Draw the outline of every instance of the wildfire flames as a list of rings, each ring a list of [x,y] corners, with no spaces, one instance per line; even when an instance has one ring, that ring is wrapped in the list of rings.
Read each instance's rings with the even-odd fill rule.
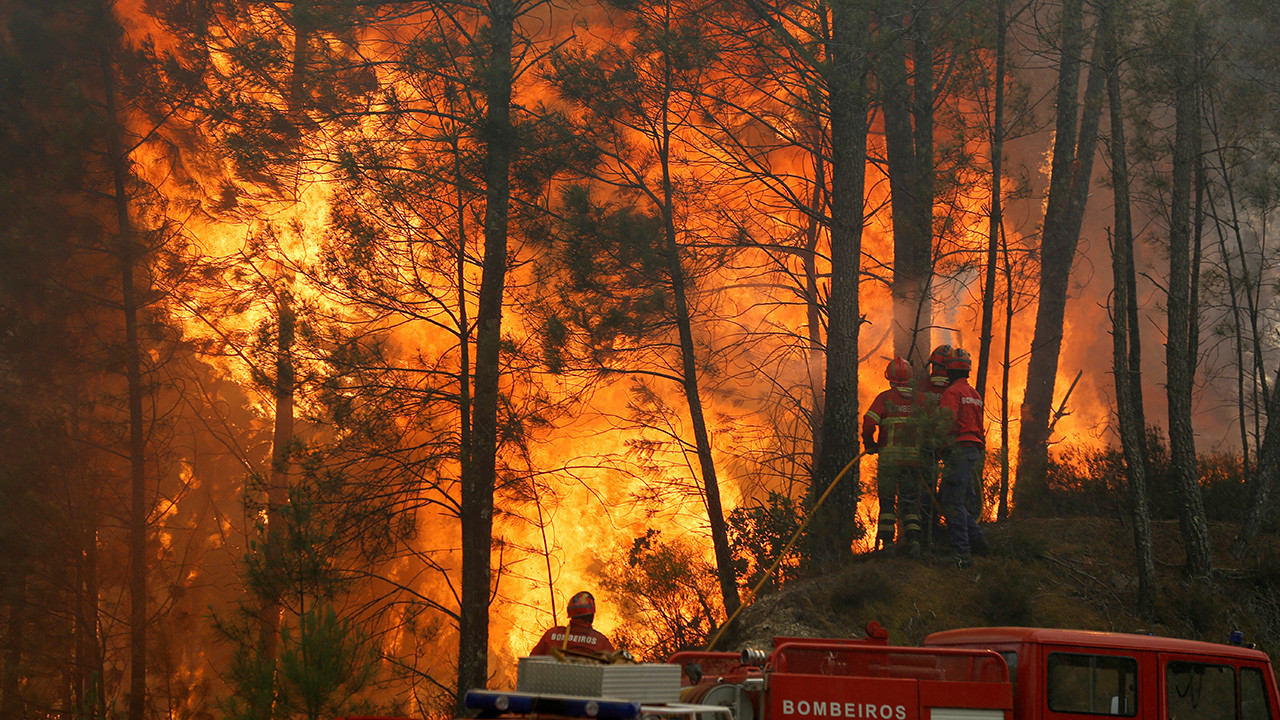
[[[458,661],[461,493],[475,388],[485,230],[483,89],[486,18],[446,4],[363,15],[340,2],[214,3],[190,8],[136,1],[102,4],[122,30],[121,49],[107,72],[122,80],[116,92],[128,151],[130,216],[136,227],[146,374],[149,600],[154,627],[148,684],[182,686],[156,693],[154,716],[208,718],[273,616],[283,658],[308,622],[374,651],[389,676],[352,694],[380,709],[430,715],[446,712]],[[810,477],[824,379],[825,303],[830,292],[831,120],[805,96],[817,81],[765,55],[786,50],[728,36],[752,22],[734,10],[711,24],[714,8],[666,4],[645,21],[602,7],[530,9],[518,19],[514,109],[522,147],[513,164],[501,363],[489,674],[501,686],[576,590],[593,589],[600,606],[595,626],[610,635],[637,631],[625,599],[608,590],[648,541],[684,543],[714,568],[708,500],[683,373],[694,367],[724,513],[761,505],[774,491],[803,505]],[[960,118],[988,114],[990,99],[956,79],[935,132],[940,177],[933,215],[934,259],[922,346],[953,344],[978,355],[991,205],[989,135],[962,127]],[[126,558],[129,515],[125,486],[98,480],[72,506],[94,539],[74,552],[76,600],[100,621],[80,621],[65,642],[85,670],[74,682],[79,703],[124,706],[128,692]],[[1073,277],[1058,373],[1053,440],[1096,448],[1113,444],[1108,211],[1090,208]],[[999,423],[1018,424],[1035,317],[1034,260],[1049,170],[1027,163],[1029,194],[1005,177],[1004,254],[994,305],[1016,295],[1012,325],[996,310],[986,395],[988,482],[998,477]],[[861,248],[859,410],[885,388],[884,367],[894,356],[894,233],[883,116],[872,112]],[[670,296],[618,283],[653,281],[652,256],[604,257],[602,234],[665,233],[669,221],[685,271],[695,359],[683,366]],[[616,61],[609,83],[678,78],[656,98],[622,97],[590,114],[591,82],[555,74]],[[667,63],[654,44],[662,21],[709,45]],[[875,525],[874,459],[859,465],[861,525]],[[1011,159],[1040,157],[1052,139],[1030,132],[1004,150]],[[117,458],[84,461],[84,477],[126,477],[123,449]],[[663,321],[607,314],[621,307],[661,306]],[[123,382],[105,370],[90,392],[123,397]],[[995,61],[983,48],[964,73],[990,73]],[[582,257],[555,255],[581,226]],[[616,143],[584,160],[585,135]],[[293,573],[289,591],[270,588],[271,573]],[[110,211],[95,205],[84,212],[115,228]],[[601,329],[643,319],[647,332]],[[1206,411],[1196,422],[1216,427],[1219,411]],[[574,216],[574,191],[590,208]],[[569,328],[553,348],[551,327]],[[95,692],[84,678],[105,671]],[[708,602],[724,620],[715,588]],[[613,279],[586,275],[612,266]],[[802,27],[807,8],[786,19]]]

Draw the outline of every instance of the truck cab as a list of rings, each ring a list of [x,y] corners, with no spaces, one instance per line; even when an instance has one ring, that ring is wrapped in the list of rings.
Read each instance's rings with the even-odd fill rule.
[[[1005,659],[1013,686],[1013,717],[1017,720],[1063,720],[1106,717],[1133,718],[1140,720],[1280,720],[1276,680],[1266,653],[1238,644],[1223,644],[1131,634],[1036,628],[999,627],[950,630],[928,635],[925,647],[994,650]]]
[[[1280,698],[1268,655],[1238,642],[1222,644],[1132,634],[1015,627],[961,629],[930,634],[922,647],[891,646],[886,630],[872,621],[861,638],[774,637],[772,649],[731,652],[694,651],[678,653],[663,663],[612,665],[549,662],[544,658],[522,658],[516,692],[473,691],[466,696],[473,717],[530,720],[841,720],[1097,720],[1108,717],[1141,720],[1280,720]]]

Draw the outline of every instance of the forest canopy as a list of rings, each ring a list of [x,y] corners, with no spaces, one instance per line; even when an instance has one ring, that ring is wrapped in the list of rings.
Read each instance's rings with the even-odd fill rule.
[[[923,382],[937,345],[966,349],[986,421],[982,520],[1115,511],[1132,524],[1138,560],[1135,607],[1152,608],[1150,522],[1177,518],[1190,576],[1212,572],[1208,520],[1239,522],[1231,553],[1254,553],[1280,469],[1280,278],[1272,232],[1280,197],[1280,6],[1269,0],[801,0],[401,1],[315,0],[18,0],[0,6],[0,448],[0,618],[4,618],[0,717],[323,718],[355,713],[449,716],[464,689],[500,683],[579,589],[597,593],[599,624],[646,658],[711,640],[742,605],[872,549],[878,461],[860,443],[859,426],[896,356]]]

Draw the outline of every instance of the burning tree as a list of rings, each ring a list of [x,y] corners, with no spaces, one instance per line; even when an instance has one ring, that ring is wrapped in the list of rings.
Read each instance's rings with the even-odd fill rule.
[[[3,538],[17,547],[0,565],[6,637],[0,715],[36,710],[103,717],[112,705],[197,718],[226,687],[203,606],[226,618],[238,599],[264,679],[244,713],[283,716],[303,684],[317,689],[301,712],[320,713],[336,665],[310,665],[317,637],[350,650],[328,658],[378,666],[376,691],[425,713],[450,712],[461,689],[488,684],[503,661],[524,651],[568,584],[600,584],[592,569],[620,553],[665,583],[680,563],[716,570],[695,578],[696,613],[646,594],[644,609],[675,620],[654,648],[700,637],[739,603],[733,551],[761,566],[781,547],[768,508],[785,510],[779,529],[816,510],[805,550],[783,581],[848,557],[860,536],[857,420],[898,310],[896,352],[910,353],[942,318],[956,338],[980,331],[987,363],[1004,364],[1000,404],[1023,403],[1022,418],[1001,416],[1001,434],[1021,421],[1017,508],[1032,511],[1037,473],[1058,434],[1104,433],[1112,412],[1104,374],[1090,362],[1101,299],[1083,269],[1097,262],[1105,187],[1089,183],[1104,94],[1120,63],[1132,69],[1113,89],[1110,138],[1116,215],[1114,359],[1130,472],[1140,468],[1141,394],[1159,379],[1137,353],[1163,301],[1171,328],[1165,401],[1189,516],[1195,517],[1197,431],[1226,425],[1253,472],[1254,514],[1241,532],[1241,551],[1256,534],[1276,468],[1274,261],[1266,236],[1275,203],[1275,129],[1243,110],[1256,95],[1274,101],[1269,50],[1221,41],[1250,29],[1209,3],[1047,1],[992,17],[990,3],[621,3],[617,4],[264,2],[34,3],[5,6],[2,150],[12,169],[0,187],[7,265],[0,273],[0,387],[4,388]],[[1034,166],[1045,136],[1010,137],[975,96],[1028,82],[1057,100],[1050,166]],[[326,586],[257,582],[289,558],[326,558]],[[1018,268],[1034,246],[1040,287],[1036,326],[1018,314]],[[1039,216],[1038,197],[1003,181],[1005,161],[1049,193],[1039,240],[1008,218]],[[1073,362],[1086,368],[1067,414],[1056,378]],[[1188,22],[1130,24],[1137,10],[1169,7]],[[306,511],[326,539],[287,550]],[[1056,76],[1031,72],[1032,53],[1051,48]],[[724,524],[734,511],[756,537],[733,539]],[[1232,403],[1200,403],[1226,378]],[[1274,9],[1249,6],[1251,23],[1275,23]],[[813,507],[843,468],[852,468],[820,510]],[[980,313],[968,282],[987,270]],[[1033,34],[1042,18],[1059,20],[1053,39]],[[633,546],[663,522],[664,542]],[[1006,335],[1004,355],[986,348],[996,331]],[[993,309],[1004,291],[1003,328]]]

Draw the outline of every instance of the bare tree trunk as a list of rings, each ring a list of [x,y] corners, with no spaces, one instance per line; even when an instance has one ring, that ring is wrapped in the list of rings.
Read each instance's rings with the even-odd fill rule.
[[[823,213],[826,178],[826,163],[821,147],[820,137],[815,137],[812,155],[814,162],[814,185],[808,225],[806,229],[806,242],[804,256],[807,338],[807,356],[809,371],[809,386],[812,392],[812,407],[809,423],[810,438],[815,456],[821,453],[821,437],[823,398],[821,382],[822,372],[822,316],[820,302],[819,276],[817,265],[821,224],[819,219]]]
[[[1254,478],[1251,471],[1247,394],[1245,389],[1246,377],[1245,344],[1246,340],[1241,308],[1241,293],[1226,242],[1227,230],[1218,212],[1214,211],[1212,215],[1218,240],[1218,249],[1228,290],[1228,299],[1232,314],[1233,344],[1237,391],[1236,410],[1240,437],[1242,458],[1241,467],[1247,489]],[[1211,207],[1215,205],[1211,187],[1206,181],[1203,185]],[[1248,277],[1243,256],[1240,260],[1243,273]],[[1228,195],[1231,181],[1224,172],[1224,182],[1228,185]],[[1210,116],[1213,111],[1208,109]]]
[[[1259,321],[1260,317],[1258,296],[1264,285],[1251,275],[1244,245],[1239,215],[1240,203],[1236,196],[1234,183],[1226,176],[1228,163],[1223,145],[1219,142],[1215,150],[1218,157],[1219,168],[1224,177],[1224,183],[1230,215],[1230,227],[1239,260],[1241,289],[1239,294],[1244,298],[1249,325],[1253,359],[1253,379],[1250,383],[1253,407],[1257,408],[1266,403],[1270,395],[1264,358]],[[1254,424],[1252,435],[1256,446],[1260,444],[1259,413],[1255,411],[1253,416]],[[1241,422],[1246,461],[1246,476],[1248,476],[1246,423],[1242,416]],[[1233,306],[1238,328],[1241,324],[1238,303],[1234,301],[1237,294],[1232,290]],[[1227,267],[1227,279],[1232,282],[1234,277],[1224,246],[1223,257]],[[1238,348],[1240,374],[1244,375],[1243,347]],[[1263,238],[1265,233],[1267,215],[1264,211],[1261,215]],[[1238,347],[1244,344],[1243,329],[1238,329]],[[1240,382],[1241,406],[1245,404],[1242,378]],[[1215,221],[1220,216],[1214,213]],[[1220,231],[1220,237],[1225,234]]]
[[[1258,477],[1249,487],[1249,501],[1240,532],[1232,543],[1231,551],[1234,557],[1243,557],[1251,548],[1260,534],[1263,519],[1271,514],[1270,500],[1272,489],[1280,478],[1280,370],[1278,370],[1266,405],[1267,425],[1258,452]]]
[[[879,92],[883,111],[888,173],[890,183],[894,244],[894,262],[891,288],[894,308],[894,354],[919,363],[928,355],[931,306],[929,291],[932,268],[932,62],[931,49],[927,40],[929,15],[923,5],[909,20],[902,17],[910,12],[895,0],[881,4],[878,23],[887,53],[886,59],[877,66]],[[910,59],[915,77],[909,76],[906,37],[909,33],[916,41]]]
[[[1010,509],[1010,435],[1009,431],[1010,419],[1009,386],[1010,380],[1012,333],[1014,310],[1012,263],[1008,247],[1007,237],[1002,226],[1000,230],[1006,289],[1004,341],[1001,381],[1001,464],[1000,499],[996,518],[1003,521],[1009,517]]]
[[[1144,618],[1154,614],[1155,588],[1155,568],[1147,493],[1148,461],[1145,443],[1145,425],[1141,391],[1141,367],[1130,362],[1137,359],[1139,327],[1130,324],[1130,312],[1136,317],[1135,275],[1126,138],[1123,120],[1116,28],[1109,27],[1105,38],[1111,132],[1112,185],[1115,198],[1115,228],[1113,254],[1113,362],[1119,435],[1126,464],[1138,575],[1137,607]]]
[[[1042,495],[1050,436],[1049,418],[1052,408],[1063,329],[1070,270],[1075,258],[1091,178],[1105,79],[1100,70],[1100,44],[1095,41],[1081,120],[1077,128],[1077,97],[1081,58],[1086,41],[1083,19],[1083,0],[1064,0],[1062,16],[1063,51],[1060,66],[1057,102],[1057,123],[1048,200],[1042,231],[1039,301],[1022,408],[1015,496],[1019,510],[1032,515],[1039,511],[1036,503]],[[1110,21],[1113,0],[1104,2],[1097,24],[1100,28]]]
[[[832,42],[829,51],[831,62],[827,80],[831,111],[832,169],[831,289],[828,301],[828,328],[825,393],[821,451],[815,462],[810,497],[815,502],[844,467],[858,456],[858,338],[861,320],[858,295],[859,285],[869,101],[867,91],[869,20],[862,0],[839,0],[832,4]],[[861,489],[853,472],[836,487],[816,517],[811,534],[812,557],[819,566],[831,566],[851,556],[852,542],[857,533],[856,509]]]
[[[287,290],[280,292],[277,301],[277,339],[274,390],[274,415],[271,462],[266,491],[266,528],[264,552],[270,562],[278,561],[285,552],[286,533],[282,511],[288,500],[288,480],[294,434],[295,371],[292,354],[296,319],[290,294]],[[259,611],[259,661],[270,670],[270,685],[260,699],[265,705],[258,709],[268,718],[274,716],[275,668],[279,645],[282,605],[279,587],[275,587],[261,600],[262,606]]]
[[[997,0],[996,5],[995,90],[992,127],[990,133],[990,149],[992,170],[990,211],[981,325],[975,388],[979,395],[985,397],[986,382],[990,363],[990,350],[993,334],[993,320],[999,243],[1002,225],[1002,168],[1004,136],[1004,93],[1007,29],[1006,25],[1005,0]],[[999,507],[1006,509],[1007,503],[1002,490]],[[1010,287],[1005,292],[1013,292]]]
[[[1258,477],[1251,469],[1249,414],[1248,410],[1250,392],[1246,392],[1246,381],[1255,394],[1258,383],[1253,382],[1250,373],[1261,380],[1265,397],[1266,379],[1259,366],[1248,367],[1245,359],[1246,347],[1245,321],[1242,315],[1242,304],[1248,308],[1254,341],[1253,350],[1256,357],[1262,357],[1257,342],[1257,316],[1255,310],[1247,261],[1241,244],[1237,202],[1222,139],[1219,132],[1217,108],[1212,88],[1206,88],[1205,118],[1210,132],[1217,140],[1214,151],[1225,190],[1230,217],[1229,222],[1223,220],[1223,213],[1215,209],[1211,214],[1214,222],[1227,284],[1235,336],[1234,356],[1237,373],[1237,411],[1242,453],[1242,472],[1248,492],[1252,492],[1252,484]],[[1235,235],[1240,267],[1240,277],[1236,276],[1226,242],[1229,231]],[[1210,184],[1206,181],[1203,185],[1211,207],[1217,207]],[[1255,446],[1259,440],[1255,428],[1252,438]],[[1255,410],[1257,397],[1254,393]]]
[[[672,139],[674,134],[670,119],[670,93],[673,87],[670,53],[663,53],[664,73],[661,126],[658,151],[662,170],[662,216],[666,245],[667,262],[681,351],[681,380],[691,419],[716,563],[717,576],[727,617],[733,615],[741,604],[735,576],[708,428],[705,420],[698,383],[697,364],[684,270],[675,222],[675,192],[670,169]],[[664,19],[670,32],[670,4],[666,3]]]
[[[99,517],[96,492],[90,490],[83,495],[84,510],[77,527],[79,543],[76,566],[76,600],[74,624],[76,670],[74,696],[78,707],[83,708],[85,720],[93,720],[106,717],[105,700],[102,683],[105,672],[100,638],[98,597],[99,593],[97,540]],[[0,716],[11,717],[1,710]]]
[[[1191,306],[1192,293],[1191,222],[1192,183],[1196,165],[1195,138],[1199,131],[1196,70],[1196,18],[1190,0],[1179,0],[1173,14],[1174,27],[1179,29],[1172,51],[1176,65],[1175,112],[1175,134],[1173,151],[1169,242],[1170,262],[1168,300],[1168,327],[1166,351],[1168,414],[1172,473],[1181,500],[1179,504],[1180,524],[1186,549],[1185,572],[1194,577],[1207,576],[1211,569],[1209,536],[1198,475],[1194,436],[1191,421],[1195,338],[1190,334],[1194,324],[1191,317],[1197,310]]]
[[[129,550],[130,639],[130,673],[127,717],[131,720],[143,720],[146,706],[147,643],[147,567],[146,552],[148,524],[146,489],[141,347],[138,324],[140,303],[135,285],[136,241],[128,200],[128,157],[122,142],[112,55],[109,47],[104,44],[100,59],[104,85],[109,163],[112,171],[121,273],[122,308],[125,322],[125,345],[123,352],[128,396],[130,479]],[[113,20],[108,5],[98,8],[104,30]]]
[[[697,365],[683,271],[680,260],[671,207],[669,203],[663,210],[668,242],[668,263],[681,349],[683,391],[689,407],[716,562],[717,576],[726,613],[731,616],[741,605],[727,534],[727,530],[711,448],[711,442],[704,415],[698,386]],[[669,176],[664,181],[664,191],[671,192]],[[664,152],[663,165],[667,166],[668,158]]]
[[[292,296],[287,287],[276,293],[277,339],[274,386],[274,413],[271,462],[267,480],[265,553],[269,559],[277,560],[285,554],[286,533],[282,511],[288,501],[289,475],[295,424],[294,412],[296,372],[293,353],[296,319]],[[313,33],[310,0],[300,0],[292,5],[290,23],[294,32],[286,107],[295,139],[300,142],[305,114],[305,94],[308,59],[308,44]],[[267,719],[276,714],[276,669],[281,625],[282,601],[278,587],[267,597],[261,598],[262,606],[259,611],[259,660],[268,670],[268,685],[260,699],[265,705],[259,709]]]
[[[511,102],[514,74],[512,55],[516,9],[512,0],[492,0],[488,6],[489,30],[487,36],[486,118],[483,139],[485,150],[484,173],[486,203],[484,219],[485,246],[478,303],[471,458],[463,467],[461,499],[462,550],[463,554],[459,629],[460,635],[456,705],[462,715],[466,689],[487,687],[488,671],[489,603],[491,588],[491,553],[498,439],[499,380],[501,356],[501,331],[507,261],[510,191],[510,166],[517,147],[511,116]]]

